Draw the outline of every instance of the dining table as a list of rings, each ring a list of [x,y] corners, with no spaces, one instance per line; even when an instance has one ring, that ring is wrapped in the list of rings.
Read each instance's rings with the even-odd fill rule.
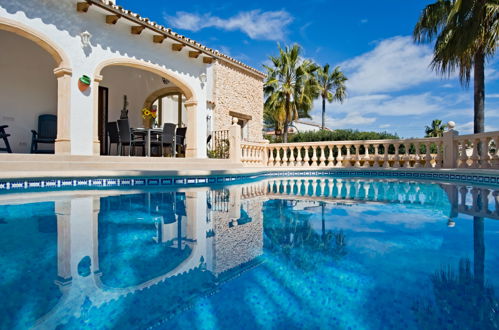
[[[143,136],[145,139],[145,153],[146,157],[150,157],[151,155],[151,144],[152,136],[157,136],[155,137],[162,135],[163,131],[163,129],[159,127],[157,128],[134,128],[131,130],[133,135],[139,136]],[[174,153],[174,158],[175,156],[175,150]]]

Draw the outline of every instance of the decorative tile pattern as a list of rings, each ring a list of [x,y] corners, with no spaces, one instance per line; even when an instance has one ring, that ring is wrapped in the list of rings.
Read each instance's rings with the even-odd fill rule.
[[[471,174],[453,173],[443,173],[433,170],[424,171],[390,170],[336,169],[330,170],[305,170],[251,173],[246,175],[232,175],[201,177],[171,177],[103,178],[69,178],[53,179],[35,178],[27,180],[12,179],[0,181],[0,193],[16,191],[60,190],[81,189],[125,188],[133,186],[146,187],[169,186],[188,186],[214,184],[241,183],[250,180],[255,180],[266,177],[306,177],[315,176],[348,177],[393,178],[456,182],[471,184],[475,183],[499,186],[499,173],[491,175],[490,173],[484,174],[475,173]]]

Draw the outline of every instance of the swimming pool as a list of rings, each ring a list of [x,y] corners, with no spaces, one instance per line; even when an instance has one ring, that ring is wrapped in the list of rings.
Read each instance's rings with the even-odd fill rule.
[[[386,179],[317,177],[313,178],[273,178],[230,186],[173,188],[163,187],[131,187],[126,190],[91,190],[12,194],[3,194],[0,199],[0,302],[0,328],[167,328],[379,328],[498,328],[499,213],[499,192],[487,186],[474,187],[464,184],[411,182]]]

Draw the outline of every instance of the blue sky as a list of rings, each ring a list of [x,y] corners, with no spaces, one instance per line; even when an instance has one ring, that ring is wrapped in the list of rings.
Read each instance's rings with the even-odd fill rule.
[[[362,130],[386,131],[398,134],[403,137],[418,137],[424,135],[424,127],[436,118],[457,123],[457,130],[463,133],[471,133],[473,116],[472,87],[464,90],[455,76],[443,79],[427,68],[431,60],[432,45],[415,45],[411,38],[412,30],[421,10],[432,1],[423,0],[343,1],[338,0],[280,1],[242,1],[230,2],[215,0],[208,2],[189,2],[118,0],[119,4],[208,46],[219,50],[260,70],[270,55],[276,54],[277,43],[284,45],[299,43],[303,48],[305,57],[310,58],[320,64],[340,65],[349,79],[348,86],[349,97],[344,104],[335,103],[327,105],[327,125],[332,128],[352,128]],[[487,66],[486,130],[499,130],[499,69],[493,58]],[[313,120],[320,123],[321,107],[318,100],[312,112]]]

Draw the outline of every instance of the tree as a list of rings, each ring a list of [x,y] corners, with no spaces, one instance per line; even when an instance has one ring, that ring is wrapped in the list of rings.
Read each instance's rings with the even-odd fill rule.
[[[291,47],[282,48],[278,46],[279,52],[279,56],[271,56],[270,59],[273,66],[264,66],[267,71],[267,78],[264,85],[264,92],[267,98],[265,102],[265,110],[274,120],[284,118],[283,127],[283,141],[287,142],[289,123],[296,119],[306,117],[310,117],[308,113],[311,109],[313,105],[313,101],[318,95],[317,83],[314,74],[318,67],[311,61],[300,57],[301,48],[296,44]]]
[[[442,124],[442,120],[435,119],[434,121],[433,119],[431,126],[426,126],[425,130],[426,136],[427,137],[442,137],[444,132],[447,126],[446,124]]]
[[[415,41],[421,43],[435,40],[434,55],[431,66],[440,75],[449,75],[458,69],[461,84],[468,86],[471,78],[471,71],[474,70],[474,133],[484,132],[485,88],[485,62],[487,57],[493,56],[496,50],[496,41],[499,35],[499,4],[497,0],[440,0],[425,7],[416,25],[413,33]]]
[[[318,69],[316,73],[320,95],[322,99],[322,130],[326,129],[325,128],[325,122],[326,102],[331,103],[334,101],[338,101],[342,103],[346,97],[346,89],[345,82],[348,80],[338,66],[331,72],[329,72],[330,68],[329,64],[327,64],[323,67]]]

